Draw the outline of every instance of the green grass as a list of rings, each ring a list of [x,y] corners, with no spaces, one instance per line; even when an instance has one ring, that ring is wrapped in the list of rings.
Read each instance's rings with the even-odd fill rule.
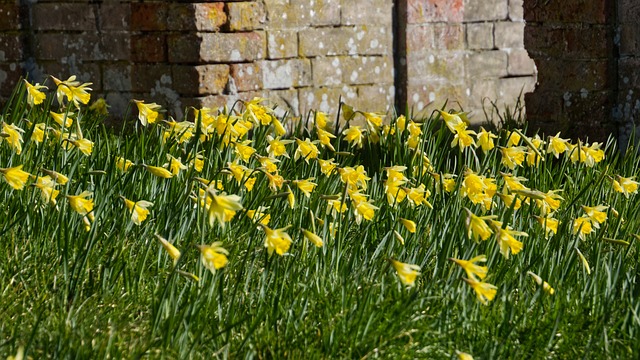
[[[634,235],[640,233],[638,194],[626,198],[614,190],[610,178],[638,176],[638,159],[633,150],[622,156],[611,141],[605,145],[605,159],[591,167],[571,160],[566,152],[557,159],[542,146],[542,160],[538,166],[504,167],[500,150],[450,147],[453,135],[436,112],[431,118],[414,120],[423,133],[417,146],[430,160],[435,174],[457,174],[454,192],[448,193],[429,175],[420,155],[406,145],[409,132],[381,133],[379,143],[365,140],[361,149],[344,140],[344,112],[335,115],[339,128],[332,143],[336,151],[319,146],[319,159],[334,158],[340,167],[363,165],[371,179],[365,192],[377,209],[372,220],[356,222],[353,202],[345,201],[349,210],[340,216],[327,213],[327,195],[345,195],[347,189],[338,172],[324,176],[316,159],[293,159],[297,143],[286,145],[291,158],[279,157],[279,173],[287,180],[314,178],[318,185],[308,199],[290,182],[297,204],[292,210],[287,203],[287,186],[272,192],[265,176],[255,155],[246,164],[257,183],[251,192],[227,173],[227,163],[235,160],[235,149],[216,133],[203,142],[197,125],[192,138],[180,144],[172,136],[163,143],[164,122],[142,127],[134,115],[126,118],[121,137],[102,125],[103,116],[81,104],[78,114],[84,137],[95,142],[89,157],[57,140],[51,130],[43,143],[32,141],[33,124],[45,123],[47,128],[61,129],[49,116],[49,110],[60,111],[52,91],[41,105],[28,106],[25,87],[20,85],[5,106],[1,121],[24,129],[22,153],[18,155],[6,138],[0,142],[0,169],[19,165],[35,176],[43,176],[42,168],[61,172],[71,180],[60,189],[56,207],[47,203],[33,185],[19,191],[0,180],[0,357],[16,354],[20,347],[32,358],[455,358],[457,349],[479,358],[635,358],[639,357],[640,305],[639,243]],[[460,195],[466,167],[496,181],[498,191],[503,191],[502,171],[525,177],[527,187],[544,192],[559,189],[564,200],[553,216],[561,221],[557,234],[548,239],[534,215],[541,215],[533,200],[516,211],[494,196],[490,211]],[[521,252],[504,259],[494,235],[484,242],[467,238],[465,207],[478,216],[491,214],[514,229],[528,234]],[[226,193],[240,195],[243,207],[225,226],[210,225],[207,210],[190,198],[202,187],[195,177],[221,181]],[[386,200],[384,167],[406,165],[407,188],[425,184],[432,206],[411,206],[406,200],[394,206]],[[468,259],[483,254],[487,255],[488,282],[498,287],[495,298],[484,306],[462,278],[468,276],[448,258]],[[271,229],[288,227],[293,242],[286,255],[268,255],[264,233],[244,212],[268,205]],[[583,241],[572,230],[572,221],[583,214],[582,205],[592,206],[608,204],[608,219]],[[169,153],[186,163],[200,152],[206,159],[201,173],[191,165],[171,180],[156,178],[140,165],[163,166]],[[197,245],[220,241],[229,252],[227,265],[213,274],[202,265]],[[81,216],[74,212],[64,195],[76,195],[85,190],[93,191],[95,221],[86,232]],[[313,113],[301,120],[279,118],[289,126],[289,138],[316,138]],[[388,259],[419,265],[422,270],[413,287],[403,286]],[[267,156],[267,135],[274,133],[274,125],[255,125],[245,136],[260,155]],[[120,197],[154,202],[148,218],[137,227]],[[156,232],[173,243],[183,253],[176,265],[154,237]],[[301,229],[313,229],[326,243],[319,249],[303,238]],[[556,290],[549,296],[526,272],[536,272]],[[132,161],[135,165],[124,173],[115,167],[118,155]],[[399,224],[399,217],[416,221],[417,233],[411,234]],[[592,270],[588,275],[574,248],[583,252]],[[238,122],[249,121],[249,113],[238,103]],[[507,139],[504,130],[496,143],[506,147]],[[404,246],[394,237],[393,229],[404,237]],[[338,230],[333,237],[328,228],[333,222]],[[199,282],[182,275],[193,272]],[[361,112],[352,120],[365,122]]]

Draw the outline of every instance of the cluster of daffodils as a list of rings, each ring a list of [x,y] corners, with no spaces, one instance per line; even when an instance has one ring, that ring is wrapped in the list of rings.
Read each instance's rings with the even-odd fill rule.
[[[574,143],[557,135],[545,139],[515,130],[495,134],[482,128],[471,131],[465,114],[439,111],[435,119],[421,121],[401,116],[385,124],[384,114],[360,111],[342,104],[341,117],[313,111],[304,125],[277,115],[266,99],[256,98],[230,109],[190,109],[190,120],[178,121],[166,115],[158,104],[134,100],[137,110],[135,134],[158,146],[148,151],[117,151],[99,155],[93,152],[94,143],[83,134],[82,117],[89,109],[90,83],[81,84],[73,76],[64,81],[52,78],[56,88],[50,97],[45,85],[25,83],[27,110],[24,119],[0,122],[0,149],[9,155],[0,159],[0,174],[5,183],[0,192],[38,191],[45,211],[73,211],[83,230],[97,232],[107,221],[108,209],[120,209],[133,228],[154,227],[151,232],[180,274],[197,281],[199,277],[183,268],[181,239],[164,224],[156,224],[155,217],[164,210],[155,205],[173,183],[186,192],[186,201],[175,202],[196,219],[205,219],[203,228],[216,239],[209,244],[197,245],[202,266],[212,273],[233,263],[233,253],[223,246],[235,240],[229,235],[243,226],[250,235],[257,234],[268,256],[295,256],[309,244],[316,248],[328,247],[349,235],[349,228],[362,232],[371,227],[395,240],[385,255],[403,285],[416,288],[423,267],[399,259],[414,258],[405,249],[414,248],[432,236],[457,237],[456,228],[466,227],[466,238],[479,244],[481,255],[450,259],[467,274],[460,279],[471,287],[480,302],[487,305],[499,292],[483,263],[507,261],[542,241],[551,241],[563,231],[582,242],[574,248],[587,274],[592,271],[585,255],[580,251],[617,211],[603,199],[590,199],[596,204],[577,204],[566,200],[565,182],[553,188],[521,175],[525,171],[532,175],[544,164],[595,168],[617,196],[631,197],[639,190],[633,174],[613,174],[598,166],[606,157],[601,143]],[[78,177],[78,173],[105,175],[113,170],[116,183],[138,178],[159,191],[121,193],[112,198],[100,198],[101,189],[115,185]],[[438,219],[443,202],[459,203],[460,217],[448,220],[447,233],[431,234],[431,225],[420,221],[427,213]],[[51,149],[52,158],[64,157],[66,166],[46,159],[34,161],[44,148]],[[535,273],[527,273],[550,296],[556,290]],[[372,152],[386,152],[381,163],[373,164],[366,160]],[[434,154],[460,159],[456,162],[433,158]],[[105,102],[95,102],[92,109],[106,110]],[[446,139],[445,148],[434,144],[437,137]],[[570,213],[572,223],[560,226]],[[108,161],[93,161],[108,155]],[[106,164],[104,168],[94,168],[95,164]],[[430,126],[441,121],[444,126]]]

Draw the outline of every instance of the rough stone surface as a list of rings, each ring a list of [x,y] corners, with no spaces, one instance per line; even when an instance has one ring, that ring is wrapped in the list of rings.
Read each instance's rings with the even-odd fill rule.
[[[467,43],[468,48],[472,50],[493,49],[494,45],[494,24],[490,22],[485,23],[471,23],[466,25],[466,29]]]

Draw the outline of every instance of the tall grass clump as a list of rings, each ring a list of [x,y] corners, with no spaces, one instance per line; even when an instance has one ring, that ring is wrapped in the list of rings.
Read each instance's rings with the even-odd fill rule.
[[[101,125],[107,105],[101,99],[90,106],[90,84],[54,79],[51,88],[22,82],[4,107],[0,121],[0,356],[43,358],[467,358],[639,357],[640,305],[639,245],[638,160],[633,150],[621,156],[612,140],[605,144],[526,135],[519,129],[495,132],[469,130],[465,114],[439,111],[424,119],[401,116],[384,123],[382,114],[360,111],[343,104],[334,118],[313,110],[301,120],[277,113],[266,99],[253,99],[229,109],[187,109],[192,122],[163,116],[160,106],[139,100],[131,101],[138,118],[126,119],[119,135]]]

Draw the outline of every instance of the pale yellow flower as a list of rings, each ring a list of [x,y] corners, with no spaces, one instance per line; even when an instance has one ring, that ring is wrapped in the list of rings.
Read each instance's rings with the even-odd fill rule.
[[[421,267],[417,265],[406,263],[401,262],[390,258],[391,263],[397,274],[401,282],[408,287],[414,287],[416,278],[420,275]]]

